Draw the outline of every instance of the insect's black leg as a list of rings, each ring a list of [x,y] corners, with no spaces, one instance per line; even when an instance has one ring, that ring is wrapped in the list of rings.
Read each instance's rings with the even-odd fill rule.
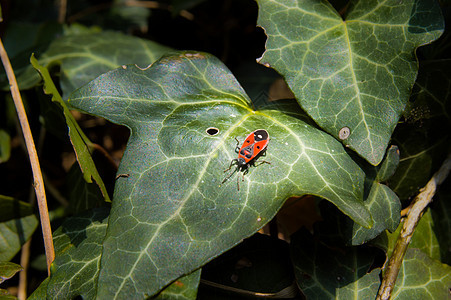
[[[237,163],[237,159],[233,159],[230,164],[228,168],[223,172],[225,172],[229,171],[232,167],[232,166],[236,161]]]
[[[259,161],[261,162],[257,162],[259,163],[254,166],[258,166],[265,163],[268,164],[272,164],[270,162],[266,161]]]
[[[244,169],[243,174],[243,182],[244,180],[244,175],[248,174],[249,170],[249,167],[248,167]]]
[[[236,153],[239,153],[240,148],[239,145],[240,144],[239,140],[235,137],[235,139],[237,142],[237,144],[235,150]]]

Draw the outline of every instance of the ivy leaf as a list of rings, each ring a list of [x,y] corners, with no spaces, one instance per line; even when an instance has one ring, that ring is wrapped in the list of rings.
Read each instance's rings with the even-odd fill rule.
[[[299,286],[308,299],[374,299],[377,294],[380,283],[380,269],[376,268],[371,270],[373,264],[377,253],[376,249],[360,247],[329,247],[323,243],[314,240],[313,236],[305,229],[302,229],[292,236],[291,243],[291,254],[295,270],[296,279]]]
[[[125,66],[104,74],[72,94],[68,103],[81,110],[127,126],[132,132],[119,168],[107,234],[103,246],[97,296],[101,298],[124,297],[132,295],[151,296],[176,279],[191,272],[254,233],[271,219],[289,196],[311,194],[320,196],[332,202],[342,211],[363,226],[370,227],[373,221],[362,201],[364,173],[347,154],[341,144],[325,133],[302,121],[296,111],[283,111],[272,108],[255,112],[251,109],[249,99],[233,76],[217,58],[205,53],[183,52],[166,56],[144,70],[134,66]],[[260,128],[267,129],[271,139],[265,160],[271,163],[252,167],[245,177],[236,170],[224,173],[233,158],[237,158],[235,137],[243,139],[248,133]],[[236,186],[235,177],[240,183],[240,190]]]
[[[13,263],[10,262],[0,261],[0,284],[7,280],[11,278],[17,273],[23,270],[23,269],[20,265]],[[18,299],[14,296],[9,294],[8,290],[0,288],[0,299],[5,300],[13,300]]]
[[[64,100],[76,89],[87,83],[101,74],[125,64],[136,64],[143,67],[147,66],[152,63],[162,55],[171,49],[154,42],[123,34],[114,32],[97,32],[93,33],[71,34],[57,39],[50,45],[48,49],[39,59],[39,64],[46,67],[50,67],[59,63],[61,70],[61,78],[60,83],[63,94]],[[34,86],[39,82],[39,78],[34,70],[28,70],[21,76],[18,79],[21,89],[26,89]]]
[[[399,149],[395,146],[391,146],[383,162],[377,167],[371,166],[363,162],[361,165],[367,175],[365,181],[364,204],[370,212],[374,221],[374,225],[370,228],[366,228],[354,222],[326,203],[322,202],[319,206],[324,220],[315,225],[322,233],[326,232],[329,236],[334,236],[340,240],[344,240],[347,244],[356,245],[361,245],[373,239],[386,230],[393,232],[396,230],[400,221],[401,204],[399,199],[395,193],[386,185],[382,182],[390,178],[397,168],[399,161]],[[336,228],[332,231],[328,228]]]
[[[29,239],[36,229],[38,225],[38,220],[33,213],[33,207],[30,205],[24,202],[16,200],[10,197],[0,195],[0,239],[3,241],[0,244],[0,261],[9,261],[18,253],[24,243]]]
[[[300,104],[319,125],[372,164],[377,165],[382,160],[391,135],[406,105],[417,74],[418,66],[414,51],[419,46],[431,42],[439,37],[443,31],[444,25],[439,6],[434,2],[423,0],[396,1],[352,1],[344,20],[327,1],[258,0],[259,8],[258,24],[263,27],[267,35],[266,50],[259,62],[271,66],[284,76]]]
[[[420,219],[413,235],[410,243],[409,248],[414,248],[422,251],[426,254],[433,259],[440,260],[440,247],[437,236],[437,228],[440,228],[435,224],[439,221],[433,219],[431,209],[428,208]],[[380,244],[383,245],[383,249],[385,249],[390,256],[396,244],[397,239],[403,226],[399,226],[395,232],[386,234],[387,240],[383,242],[381,240]]]
[[[433,119],[440,120],[440,125],[441,130],[445,126],[449,128],[451,124],[451,108],[450,104],[451,98],[450,94],[451,88],[451,62],[450,58],[445,60],[438,60],[421,62],[417,80],[412,93],[412,97],[414,101],[413,106],[408,113],[407,117],[408,121],[412,123],[429,119]]]
[[[90,141],[84,134],[67,107],[65,103],[62,99],[49,73],[48,69],[39,64],[33,55],[30,60],[32,65],[41,75],[44,82],[44,92],[47,94],[52,96],[52,100],[61,110],[67,124],[69,137],[74,149],[79,165],[84,177],[84,180],[88,183],[92,183],[93,178],[100,190],[106,202],[110,201],[108,193],[104,184],[98,172],[90,153],[89,146],[93,147]]]
[[[395,172],[399,163],[399,150],[397,146],[392,146],[388,149],[386,157],[380,166],[374,168],[374,175],[371,176],[371,171],[367,171],[366,188],[369,192],[364,201],[365,205],[371,213],[375,225],[371,228],[366,228],[354,223],[347,222],[349,227],[352,227],[352,234],[351,243],[354,245],[360,245],[374,238],[385,230],[395,231],[399,224],[401,216],[401,204],[397,195],[386,185],[382,183],[390,178]]]
[[[413,249],[409,248],[406,253],[392,294],[392,299],[428,299],[432,300],[437,299],[445,299],[449,298],[449,289],[451,285],[451,267],[438,261],[432,259],[423,252],[417,249]]]
[[[435,231],[436,226],[434,221],[431,213],[431,209],[427,209],[421,218],[416,228],[409,247],[418,249],[422,251],[426,254],[433,259],[440,260],[440,247]]]
[[[0,283],[2,283],[6,280],[11,278],[18,272],[23,270],[22,266],[19,265],[11,262],[2,261],[1,263],[0,261]]]
[[[67,185],[69,205],[67,209],[70,213],[75,214],[85,211],[92,208],[100,206],[104,203],[102,195],[100,191],[97,186],[93,183],[88,183],[83,179],[83,175],[78,165],[79,164],[74,163],[70,169],[67,175]]]

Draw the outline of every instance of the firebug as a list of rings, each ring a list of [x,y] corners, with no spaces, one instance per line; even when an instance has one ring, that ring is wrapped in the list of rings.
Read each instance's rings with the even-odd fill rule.
[[[243,182],[244,180],[244,175],[248,173],[250,165],[255,166],[255,162],[257,158],[265,154],[269,140],[269,134],[266,130],[262,129],[258,129],[250,133],[239,148],[239,141],[235,138],[237,141],[237,145],[235,150],[238,154],[238,158],[232,160],[228,169],[223,172],[226,172],[230,170],[235,163],[236,166],[236,171],[241,171],[243,176]],[[222,183],[228,180],[234,173],[224,179]],[[267,161],[263,161],[259,164],[266,163],[271,164]],[[238,191],[239,189],[239,177],[238,179]]]

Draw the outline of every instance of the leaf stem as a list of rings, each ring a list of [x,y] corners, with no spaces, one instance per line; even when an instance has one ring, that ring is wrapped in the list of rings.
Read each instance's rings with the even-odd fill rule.
[[[46,254],[48,274],[50,274],[50,266],[55,257],[50,223],[44,186],[42,175],[35,145],[25,110],[11,63],[1,40],[0,38],[0,57],[4,66],[10,85],[11,94],[14,102],[25,141],[32,169],[34,183],[33,184],[36,194],[44,240],[44,245]]]
[[[403,227],[398,238],[394,249],[387,265],[376,300],[385,300],[390,299],[392,291],[393,291],[400,268],[402,264],[404,256],[409,245],[417,225],[425,209],[432,201],[432,199],[436,192],[438,186],[445,180],[449,173],[451,168],[451,152],[438,171],[434,174],[425,187],[421,189],[419,193],[414,200],[406,219],[403,224]]]

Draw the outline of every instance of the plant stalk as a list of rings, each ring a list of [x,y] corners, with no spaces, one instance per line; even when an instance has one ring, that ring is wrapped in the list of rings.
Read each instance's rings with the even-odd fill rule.
[[[48,275],[50,275],[50,266],[53,261],[55,256],[54,251],[52,235],[48,211],[43,179],[35,145],[25,110],[14,73],[8,56],[0,38],[0,57],[4,66],[9,81],[12,97],[14,102],[24,138],[30,161],[32,169],[34,183],[33,184],[36,194],[40,217],[41,225],[43,233],[45,252],[46,254]]]
[[[419,194],[415,198],[406,218],[392,254],[387,265],[376,300],[386,300],[390,299],[400,269],[406,252],[417,225],[425,209],[432,201],[438,186],[445,180],[449,173],[451,168],[451,152],[438,171],[434,174],[425,187],[421,189]]]

